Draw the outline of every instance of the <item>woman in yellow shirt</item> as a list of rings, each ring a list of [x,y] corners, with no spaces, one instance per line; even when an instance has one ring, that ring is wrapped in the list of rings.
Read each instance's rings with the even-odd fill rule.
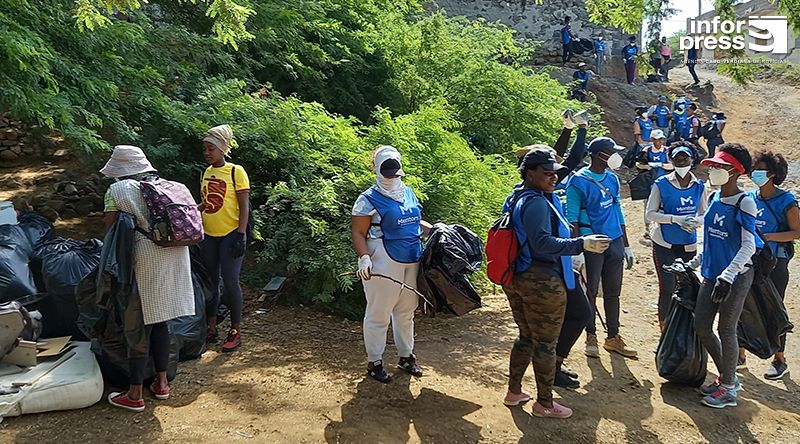
[[[203,154],[209,166],[204,172],[201,185],[202,202],[201,206],[205,238],[201,246],[203,259],[210,275],[213,292],[213,304],[208,309],[208,342],[218,341],[216,311],[220,301],[219,288],[220,276],[223,280],[225,305],[230,309],[231,327],[222,348],[222,352],[231,352],[237,349],[241,342],[240,333],[243,299],[239,278],[246,244],[246,235],[249,218],[249,191],[250,185],[248,175],[241,166],[230,163],[225,160],[229,155],[233,138],[232,129],[227,125],[222,125],[210,129],[203,137]]]

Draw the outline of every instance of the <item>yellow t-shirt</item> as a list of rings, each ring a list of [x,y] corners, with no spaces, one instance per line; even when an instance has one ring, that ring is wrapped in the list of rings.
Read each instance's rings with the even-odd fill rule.
[[[217,237],[225,236],[238,228],[239,224],[239,205],[236,194],[250,189],[250,182],[247,174],[241,166],[230,163],[226,163],[223,167],[210,166],[205,170],[201,183],[201,195],[205,206],[202,215],[204,230],[206,235]],[[236,169],[235,176],[236,188],[233,192],[234,184],[232,173],[234,167]]]

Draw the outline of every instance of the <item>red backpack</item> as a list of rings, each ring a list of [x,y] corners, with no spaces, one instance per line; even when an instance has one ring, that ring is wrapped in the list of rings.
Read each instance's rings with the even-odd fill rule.
[[[485,250],[487,259],[487,275],[492,282],[499,285],[507,285],[513,277],[515,261],[518,255],[520,246],[516,233],[513,228],[512,217],[512,212],[517,200],[523,196],[518,196],[509,204],[509,210],[503,213],[499,219],[497,219],[489,229],[487,239]]]

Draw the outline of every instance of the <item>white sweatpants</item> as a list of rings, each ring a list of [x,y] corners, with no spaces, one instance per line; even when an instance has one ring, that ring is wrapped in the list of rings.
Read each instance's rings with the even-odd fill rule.
[[[369,363],[381,360],[385,349],[388,326],[391,320],[394,341],[399,357],[408,357],[413,353],[414,343],[414,313],[418,304],[418,296],[412,291],[388,279],[373,276],[369,281],[362,281],[364,288],[367,304],[363,325],[364,342]],[[416,288],[419,263],[405,264],[394,261],[388,256],[381,239],[368,239],[367,244],[372,263],[372,272],[388,276]]]

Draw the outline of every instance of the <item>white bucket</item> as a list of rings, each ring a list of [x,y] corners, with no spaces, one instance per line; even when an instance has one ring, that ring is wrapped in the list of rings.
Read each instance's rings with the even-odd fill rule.
[[[12,202],[8,201],[0,201],[0,225],[15,225],[18,223],[15,210]]]

